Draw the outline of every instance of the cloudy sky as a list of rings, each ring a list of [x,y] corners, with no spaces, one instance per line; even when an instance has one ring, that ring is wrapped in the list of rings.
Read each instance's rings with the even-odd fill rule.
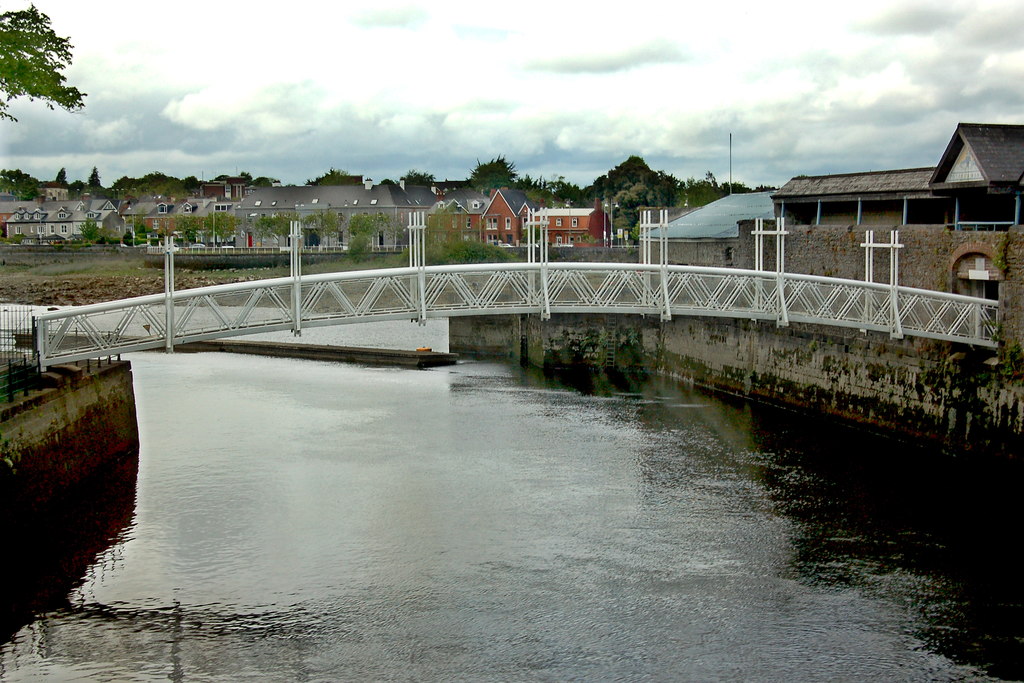
[[[36,0],[36,5],[75,46],[68,81],[88,94],[83,112],[71,114],[21,100],[10,107],[19,123],[0,122],[0,168],[19,168],[46,181],[66,166],[70,180],[84,179],[95,165],[104,183],[153,171],[204,178],[243,170],[299,185],[334,166],[381,181],[417,168],[447,179],[465,178],[476,163],[504,154],[523,173],[587,184],[632,154],[642,155],[651,166],[684,178],[712,171],[722,181],[729,176],[729,135],[733,138],[733,177],[750,185],[782,183],[796,175],[935,165],[958,122],[1024,123],[1024,0],[804,2],[674,2],[637,0],[615,4],[549,2],[399,2],[331,3],[296,0],[275,3]],[[0,11],[24,8],[25,1],[0,0]]]

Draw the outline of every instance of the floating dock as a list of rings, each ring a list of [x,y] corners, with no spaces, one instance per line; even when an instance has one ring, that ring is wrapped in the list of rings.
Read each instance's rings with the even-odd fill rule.
[[[428,349],[416,350],[403,350],[258,341],[218,340],[211,340],[174,345],[175,352],[221,352],[339,362],[422,368],[456,364],[459,354],[432,351]]]

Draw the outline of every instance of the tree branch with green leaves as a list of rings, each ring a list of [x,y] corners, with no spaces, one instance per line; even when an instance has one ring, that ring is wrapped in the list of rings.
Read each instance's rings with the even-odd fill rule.
[[[68,39],[57,36],[50,27],[50,19],[33,5],[24,10],[0,13],[0,119],[18,120],[7,111],[11,101],[20,97],[43,101],[50,110],[59,107],[72,112],[82,109],[85,94],[76,88],[66,85],[66,78],[62,73],[71,63],[71,45]]]

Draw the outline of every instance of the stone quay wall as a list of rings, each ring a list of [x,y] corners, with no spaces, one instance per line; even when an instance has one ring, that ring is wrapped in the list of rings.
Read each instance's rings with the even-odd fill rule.
[[[31,392],[11,403],[0,403],[0,495],[7,508],[20,514],[43,509],[100,471],[124,458],[138,456],[139,438],[131,366],[127,361],[95,362],[53,366],[43,376],[46,388]]]
[[[559,314],[544,322],[536,315],[451,318],[450,349],[454,352],[472,355],[478,343],[490,356],[499,355],[541,367],[580,365],[638,369],[771,404],[841,420],[873,431],[929,442],[948,450],[1014,457],[1024,444],[1024,388],[999,382],[989,353],[950,343],[911,339],[893,340],[882,334],[795,324],[785,328],[769,323],[721,318],[679,317],[664,322],[655,317],[585,314]]]

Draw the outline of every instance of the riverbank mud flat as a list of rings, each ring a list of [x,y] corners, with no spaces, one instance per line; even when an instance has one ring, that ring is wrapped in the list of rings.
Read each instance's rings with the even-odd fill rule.
[[[0,279],[0,302],[40,306],[58,306],[81,305],[159,293],[163,292],[162,274],[129,276],[72,275],[64,276],[48,276],[12,273],[3,273]],[[232,278],[219,278],[179,271],[175,276],[176,289],[188,289],[233,281],[254,280],[255,276]]]

